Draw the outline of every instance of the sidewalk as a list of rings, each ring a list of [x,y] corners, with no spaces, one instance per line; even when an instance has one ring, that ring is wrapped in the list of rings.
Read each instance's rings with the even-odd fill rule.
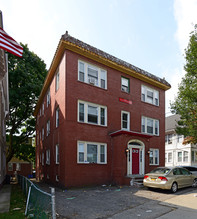
[[[177,196],[160,203],[160,205],[171,207],[175,208],[174,209],[174,210],[158,218],[159,219],[171,219],[169,218],[178,219],[183,218],[192,219],[197,218],[197,192],[196,190],[192,190],[194,191],[181,195]]]
[[[5,184],[0,190],[0,213],[9,212],[10,206],[10,199],[11,189],[11,185]]]

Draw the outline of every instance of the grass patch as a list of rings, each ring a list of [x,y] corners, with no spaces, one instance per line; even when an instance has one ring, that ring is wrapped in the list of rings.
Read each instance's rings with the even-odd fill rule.
[[[0,218],[3,219],[24,219],[28,217],[25,217],[26,199],[26,198],[21,189],[19,185],[17,184],[13,184],[11,188],[10,206],[10,210],[9,212],[0,214]],[[14,209],[18,209],[19,210],[14,210]]]

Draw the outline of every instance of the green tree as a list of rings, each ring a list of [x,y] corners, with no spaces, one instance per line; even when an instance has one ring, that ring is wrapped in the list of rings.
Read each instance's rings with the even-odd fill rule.
[[[186,50],[185,51],[185,55],[186,63],[184,67],[186,73],[179,86],[179,89],[177,98],[176,98],[174,103],[172,103],[171,108],[173,113],[179,114],[181,117],[176,130],[178,134],[182,134],[186,137],[185,142],[186,143],[197,143],[197,25],[195,25],[194,30],[190,35],[190,38],[188,46]]]
[[[35,126],[35,119],[33,116],[33,112],[40,93],[42,88],[43,83],[47,73],[46,64],[35,54],[28,49],[27,45],[23,45],[23,57],[19,58],[9,53],[8,63],[9,81],[9,119],[7,123],[6,132],[7,136],[8,148],[6,156],[6,161],[9,162],[13,156],[14,156],[27,161],[32,161],[35,157],[35,148],[30,144],[26,143],[28,138],[34,136]]]

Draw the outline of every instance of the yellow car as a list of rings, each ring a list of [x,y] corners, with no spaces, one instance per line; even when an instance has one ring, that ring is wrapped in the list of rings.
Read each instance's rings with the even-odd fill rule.
[[[145,175],[143,180],[143,184],[145,187],[154,188],[165,189],[170,190],[174,193],[180,188],[192,186],[195,187],[197,187],[197,176],[193,175],[192,174],[191,172],[184,168],[178,167],[158,167]]]

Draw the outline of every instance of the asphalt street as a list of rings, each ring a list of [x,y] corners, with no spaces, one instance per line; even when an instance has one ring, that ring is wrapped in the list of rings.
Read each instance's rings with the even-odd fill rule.
[[[56,187],[56,206],[57,218],[64,219],[128,219],[134,218],[153,219],[183,218],[192,219],[197,218],[197,188],[187,188],[179,190],[174,194],[168,191],[160,190],[149,190],[145,188],[129,187],[131,186],[116,187],[103,185],[99,187],[62,190],[62,189]],[[38,185],[46,191],[50,191],[50,186],[43,184]]]

